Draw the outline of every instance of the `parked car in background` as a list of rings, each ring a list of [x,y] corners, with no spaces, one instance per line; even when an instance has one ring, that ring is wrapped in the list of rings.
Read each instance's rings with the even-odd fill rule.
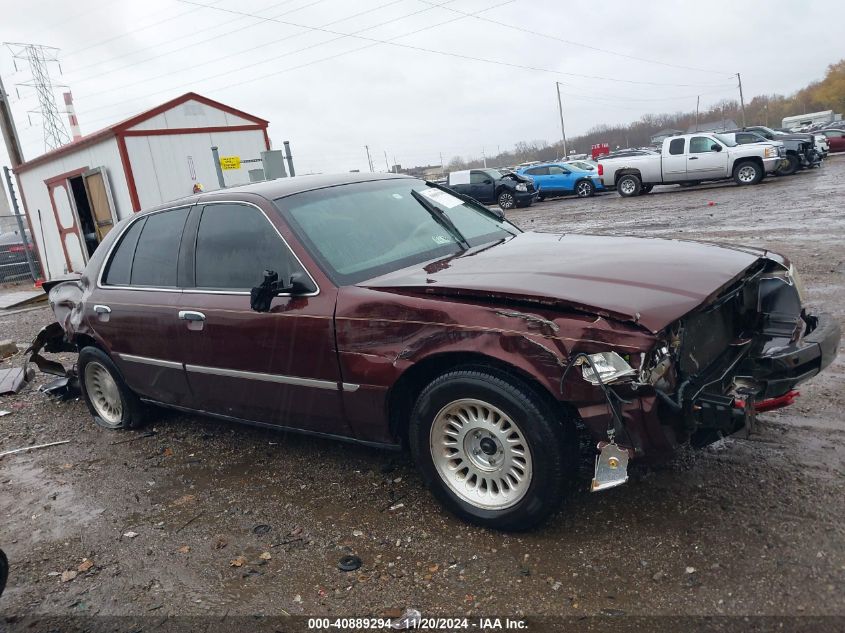
[[[740,130],[729,130],[733,132],[740,131],[750,131],[755,132],[767,139],[782,141],[787,149],[787,155],[791,155],[790,149],[791,141],[801,142],[800,151],[796,147],[796,156],[799,160],[799,164],[795,169],[817,166],[827,153],[829,149],[824,136],[811,133],[791,133],[762,126],[750,126]]]
[[[605,190],[603,185],[595,172],[580,169],[571,164],[555,163],[547,163],[519,169],[518,173],[532,180],[540,200],[547,197],[574,194],[580,197],[592,197],[597,190]]]
[[[738,132],[722,132],[720,135],[733,141],[738,144],[743,145],[761,143],[774,145],[779,148],[779,153],[783,157],[774,174],[783,176],[795,173],[796,168],[793,164],[798,162],[789,158],[783,141],[771,140],[767,139],[756,132],[746,131],[740,131]]]
[[[781,162],[783,148],[770,143],[739,145],[732,140],[715,133],[696,133],[665,138],[660,154],[646,153],[638,155],[604,158],[599,161],[598,174],[607,188],[615,187],[621,196],[626,197],[647,193],[655,184],[696,184],[701,182],[733,178],[738,185],[750,185],[759,183],[767,174],[777,169]]]
[[[669,457],[678,446],[707,443],[754,420],[754,412],[788,405],[794,397],[793,388],[833,362],[840,339],[838,319],[806,310],[796,270],[784,257],[762,249],[663,239],[524,232],[489,209],[419,179],[391,174],[340,174],[279,179],[192,196],[130,217],[111,230],[77,279],[45,284],[57,321],[41,331],[29,352],[36,365],[40,349],[78,353],[76,365],[83,398],[96,423],[109,430],[132,429],[148,419],[142,403],[153,403],[227,420],[392,448],[408,443],[423,480],[448,510],[486,527],[514,530],[530,528],[556,511],[579,464],[579,427],[597,444],[609,472],[597,468],[593,491],[626,483],[628,459]]]
[[[565,166],[572,166],[579,169],[586,171],[595,171],[597,168],[597,162],[591,159],[585,159],[583,160],[569,160],[559,163]]]
[[[27,248],[33,260],[36,257],[33,244],[28,231],[26,233],[26,247],[20,233],[16,231],[0,233],[0,283],[18,281],[31,277],[26,255]]]
[[[502,209],[506,210],[524,206],[530,206],[537,197],[536,191],[533,182],[529,179],[514,173],[503,173],[496,169],[485,168],[459,171],[449,173],[447,180],[447,186],[457,192],[470,197],[484,204],[498,204]]]
[[[845,151],[845,130],[841,129],[823,129],[818,131],[818,133],[824,135],[827,139],[830,148],[830,152],[840,152]]]

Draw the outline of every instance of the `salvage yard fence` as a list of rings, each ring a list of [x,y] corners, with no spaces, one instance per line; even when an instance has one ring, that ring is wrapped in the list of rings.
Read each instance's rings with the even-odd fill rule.
[[[0,284],[34,281],[42,277],[39,263],[31,237],[26,229],[20,230],[18,223],[19,218],[13,214],[0,214]]]

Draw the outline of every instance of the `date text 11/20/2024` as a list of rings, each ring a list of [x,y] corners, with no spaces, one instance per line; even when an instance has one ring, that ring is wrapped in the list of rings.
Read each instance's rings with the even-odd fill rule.
[[[417,616],[408,618],[404,617],[399,619],[355,617],[349,618],[309,618],[307,625],[308,630],[354,630],[402,628],[408,630],[433,630],[446,631],[469,630],[489,631],[494,630],[527,630],[528,625],[525,620],[514,618],[483,617],[477,618],[429,618]]]

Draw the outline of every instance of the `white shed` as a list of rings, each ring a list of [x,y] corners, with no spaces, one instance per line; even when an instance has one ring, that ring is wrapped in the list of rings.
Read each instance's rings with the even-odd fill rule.
[[[270,149],[267,121],[194,93],[187,94],[21,164],[15,171],[31,234],[34,239],[43,275],[47,279],[82,270],[97,245],[114,224],[134,212],[193,194],[195,184],[207,191],[220,188],[211,148],[216,145],[225,169],[223,173],[226,186],[249,183],[249,164],[241,161],[259,159],[262,152]]]

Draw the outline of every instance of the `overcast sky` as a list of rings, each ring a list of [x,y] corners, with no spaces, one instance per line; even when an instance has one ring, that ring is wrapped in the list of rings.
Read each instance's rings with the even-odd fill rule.
[[[600,123],[630,122],[644,113],[694,109],[697,93],[703,105],[738,96],[732,74],[741,71],[746,98],[763,93],[789,93],[823,76],[826,66],[845,55],[840,1],[797,2],[793,0],[681,2],[494,0],[225,0],[31,0],[25,3],[1,0],[16,7],[0,20],[0,41],[37,43],[58,47],[61,67],[50,65],[54,83],[70,85],[84,135],[191,90],[269,120],[274,148],[290,139],[298,172],[368,170],[364,146],[368,144],[376,169],[385,170],[385,155],[403,165],[437,164],[454,156],[488,156],[524,140],[561,138],[554,81],[560,81],[568,135],[575,136]],[[41,128],[34,90],[14,85],[30,79],[25,62],[15,72],[8,48],[0,48],[0,66],[28,159],[45,151]],[[9,164],[4,148],[0,147],[0,163]]]

